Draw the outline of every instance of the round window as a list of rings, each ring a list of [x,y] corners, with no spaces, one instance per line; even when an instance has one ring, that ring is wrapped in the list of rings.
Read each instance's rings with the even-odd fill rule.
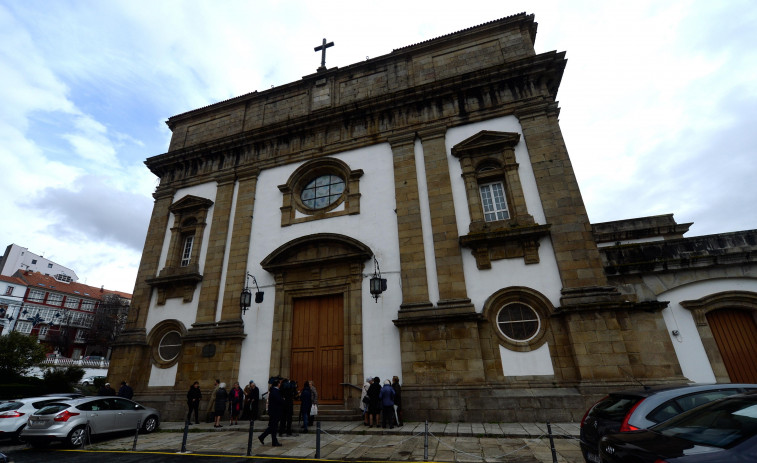
[[[521,303],[512,303],[504,306],[497,315],[497,326],[504,336],[510,340],[518,342],[524,342],[529,341],[535,337],[539,332],[540,326],[540,319],[537,313],[533,308]]]
[[[162,360],[168,362],[177,358],[181,350],[181,334],[177,331],[170,331],[161,338],[158,348],[158,354]]]
[[[331,205],[338,201],[345,189],[345,183],[343,179],[336,175],[322,175],[310,181],[303,189],[301,193],[301,199],[304,206],[313,209],[320,209]]]

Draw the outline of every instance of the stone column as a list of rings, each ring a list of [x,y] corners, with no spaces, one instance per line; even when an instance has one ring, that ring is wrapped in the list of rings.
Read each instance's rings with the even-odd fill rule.
[[[432,307],[429,297],[421,217],[417,174],[414,151],[415,132],[394,137],[389,139],[393,153],[398,230],[400,249],[400,262],[403,300],[400,308],[415,307]]]
[[[248,256],[251,244],[251,230],[255,199],[256,188],[259,170],[251,166],[237,170],[237,176],[239,184],[227,268],[225,285],[223,298],[222,321],[239,320],[241,316],[241,311],[239,303],[239,298],[245,283],[248,263]]]
[[[152,287],[144,281],[158,274],[160,257],[169,218],[169,209],[173,201],[175,189],[159,186],[153,195],[155,200],[150,222],[148,228],[143,252],[139,267],[126,326],[114,344],[111,359],[109,371],[109,378],[110,382],[127,378],[137,393],[146,390],[150,371],[150,352],[147,343],[145,326],[150,303]]]
[[[462,259],[458,236],[457,227],[445,142],[446,127],[441,126],[420,131],[419,135],[422,142],[426,173],[427,185],[436,263],[440,299],[439,304],[455,301],[467,301],[467,295],[462,267]]]
[[[207,255],[204,263],[203,278],[199,299],[196,320],[197,324],[215,322],[215,316],[220,286],[223,261],[227,244],[228,230],[231,211],[235,180],[233,172],[220,175],[217,179],[218,186],[208,241]]]
[[[598,250],[592,234],[591,227],[577,182],[558,123],[556,107],[551,106],[535,114],[520,117],[520,121],[526,141],[546,220],[551,226],[550,231],[563,288],[604,287],[608,285]]]
[[[133,330],[140,330],[144,333],[147,315],[149,309],[152,287],[144,281],[158,275],[160,257],[170,214],[169,209],[173,201],[174,189],[159,186],[153,196],[155,200],[150,222],[149,224],[143,252],[139,267],[126,328],[123,334]]]

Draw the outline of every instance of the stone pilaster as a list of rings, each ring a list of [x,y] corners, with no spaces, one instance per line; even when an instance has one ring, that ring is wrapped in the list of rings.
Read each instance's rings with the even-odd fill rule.
[[[221,280],[221,275],[227,242],[234,187],[234,174],[230,172],[220,176],[217,180],[218,184],[214,209],[209,235],[207,255],[204,263],[203,278],[196,318],[196,323],[214,323]]]
[[[426,173],[430,212],[435,254],[440,301],[454,301],[467,299],[461,252],[458,240],[458,235],[445,142],[446,127],[440,126],[420,131],[419,135],[422,142]]]
[[[607,283],[599,253],[593,237],[590,224],[578,185],[558,123],[556,106],[547,108],[537,113],[519,117],[526,141],[546,220],[551,226],[550,231],[563,288],[598,287],[606,287]]]
[[[240,319],[241,313],[239,298],[245,284],[248,264],[247,260],[251,243],[251,230],[257,181],[260,171],[252,166],[237,170],[237,176],[239,184],[238,188],[233,228],[228,259],[224,292],[223,297],[222,320],[233,320]]]
[[[135,285],[125,333],[134,330],[144,330],[149,307],[152,287],[146,283],[147,279],[154,277],[158,274],[160,257],[170,214],[169,209],[172,203],[175,190],[171,188],[158,187],[153,195],[155,201],[149,225]]]
[[[389,138],[393,153],[398,230],[400,249],[400,261],[402,288],[402,308],[409,307],[430,307],[425,257],[420,207],[418,183],[414,152],[415,134],[411,133],[405,135]]]

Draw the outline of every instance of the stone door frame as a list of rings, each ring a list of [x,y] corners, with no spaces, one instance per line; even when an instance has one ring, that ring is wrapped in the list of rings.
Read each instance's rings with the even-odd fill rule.
[[[363,372],[362,319],[363,290],[363,271],[373,253],[366,245],[352,238],[336,234],[314,234],[295,239],[283,245],[266,257],[260,265],[275,276],[275,289],[274,314],[270,363],[270,375],[288,377],[291,371],[291,348],[294,299],[337,294],[343,294],[344,352],[344,374],[341,382],[345,384],[344,397],[345,407],[352,406],[354,391],[348,384],[360,385]]]

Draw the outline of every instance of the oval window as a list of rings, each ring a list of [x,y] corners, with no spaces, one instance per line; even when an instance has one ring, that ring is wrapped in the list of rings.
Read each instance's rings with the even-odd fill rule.
[[[328,175],[322,175],[310,181],[303,189],[301,193],[301,199],[304,206],[313,209],[319,209],[324,208],[333,204],[340,199],[345,189],[345,182],[340,176],[326,174]]]
[[[161,338],[158,349],[158,353],[161,359],[167,362],[177,358],[181,350],[181,334],[177,331],[170,331]]]
[[[502,308],[497,315],[497,325],[502,334],[507,338],[513,341],[520,342],[530,341],[539,333],[540,325],[540,319],[537,313],[533,308],[521,303],[511,303]]]

